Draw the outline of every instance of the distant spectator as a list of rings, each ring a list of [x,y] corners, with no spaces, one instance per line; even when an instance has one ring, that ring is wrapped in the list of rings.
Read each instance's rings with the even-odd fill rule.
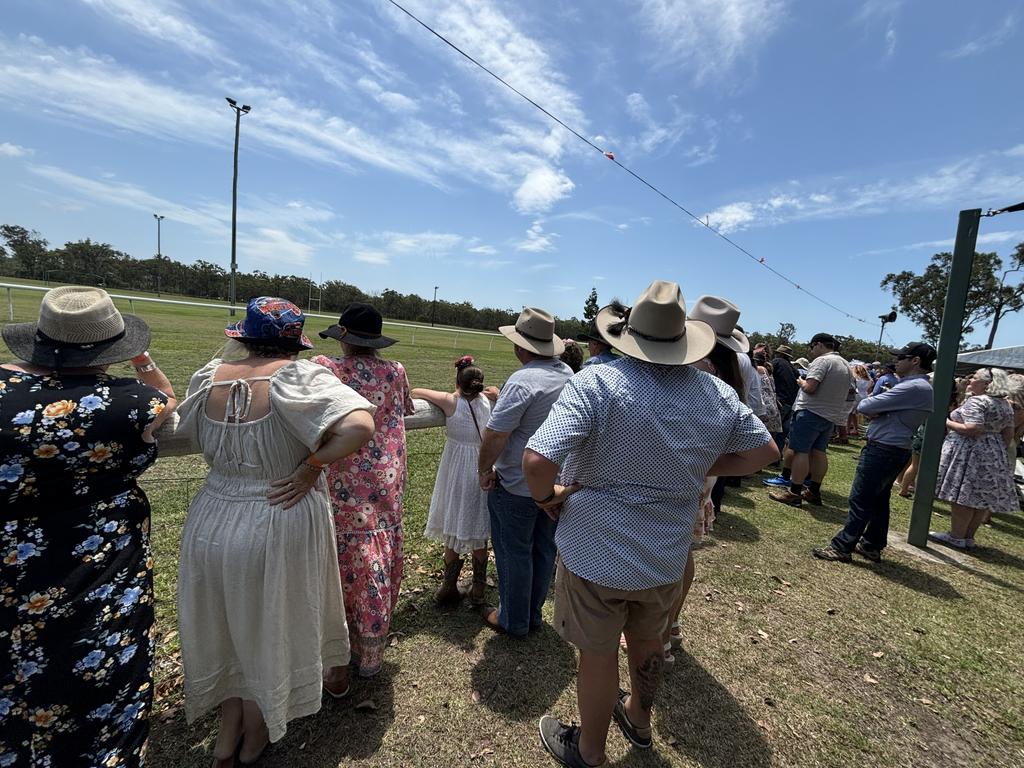
[[[592,321],[586,333],[578,334],[575,338],[576,342],[586,343],[588,347],[588,352],[589,356],[584,365],[600,364],[610,362],[617,358],[612,349],[602,337],[597,333],[596,327]]]
[[[884,390],[890,389],[898,383],[898,378],[896,374],[896,362],[886,362],[883,367],[883,372],[875,382],[870,395],[877,395]]]
[[[788,434],[792,418],[792,408],[800,388],[797,383],[798,373],[791,360],[793,350],[787,345],[780,345],[775,351],[775,355],[772,361],[772,377],[778,402],[784,440]]]
[[[573,373],[577,373],[581,368],[583,364],[583,356],[582,349],[574,340],[568,339],[564,341],[565,347],[564,351],[560,356],[561,361],[570,367]]]

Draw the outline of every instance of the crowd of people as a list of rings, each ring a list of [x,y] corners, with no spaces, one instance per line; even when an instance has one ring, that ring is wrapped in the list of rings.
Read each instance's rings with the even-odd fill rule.
[[[781,467],[768,495],[786,505],[821,504],[829,442],[858,439],[861,415],[869,421],[843,529],[815,557],[849,561],[852,551],[877,562],[885,548],[892,486],[911,494],[923,425],[933,407],[929,377],[936,350],[918,341],[901,349],[891,367],[844,360],[838,339],[822,332],[811,339],[812,361],[792,358],[790,347],[752,346],[739,323],[741,309],[721,296],[701,296],[688,311],[678,284],[656,280],[629,306],[613,301],[576,340],[559,339],[551,313],[528,306],[513,326],[500,327],[521,366],[499,388],[485,385],[485,373],[468,355],[454,362],[452,391],[411,388],[403,365],[378,354],[392,343],[374,306],[353,302],[320,337],[338,342],[338,355],[298,359],[311,344],[298,306],[274,296],[251,299],[243,319],[226,327],[223,353],[195,373],[181,402],[149,352],[150,331],[138,317],[120,314],[103,290],[65,286],[44,295],[37,323],[8,324],[2,337],[19,360],[0,366],[0,481],[4,504],[0,648],[7,660],[0,682],[0,765],[139,765],[144,762],[152,686],[154,603],[148,503],[136,480],[156,459],[155,430],[177,409],[177,430],[209,464],[207,479],[189,506],[180,546],[177,604],[187,719],[219,710],[214,766],[251,763],[285,734],[290,721],[319,711],[323,695],[341,699],[351,691],[350,674],[369,679],[380,671],[402,582],[406,469],[405,417],[420,398],[442,410],[448,429],[423,534],[444,546],[444,575],[435,602],[447,608],[467,597],[486,627],[515,639],[544,625],[542,608],[554,581],[554,629],[579,651],[577,726],[547,714],[539,723],[541,743],[559,764],[601,766],[612,721],[632,746],[650,749],[652,708],[659,683],[681,641],[679,617],[695,572],[693,549],[713,527],[728,487],[772,464]],[[987,516],[1018,509],[1010,465],[1024,430],[1024,377],[982,369],[950,405],[936,496],[952,504],[951,532],[930,534],[935,541],[969,550]],[[497,605],[485,603],[490,544],[497,568]],[[619,688],[618,654],[628,657],[629,689]],[[114,377],[107,367],[129,360],[136,376]],[[464,596],[458,580],[468,555],[472,585]]]

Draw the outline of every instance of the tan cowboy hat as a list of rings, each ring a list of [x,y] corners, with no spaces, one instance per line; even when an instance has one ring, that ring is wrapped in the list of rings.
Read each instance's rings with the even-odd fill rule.
[[[804,356],[793,361],[796,366],[803,368],[809,368],[810,362]]]
[[[656,280],[638,297],[633,306],[622,312],[614,305],[603,308],[595,318],[596,329],[607,343],[628,357],[663,365],[680,365],[692,363],[708,355],[716,343],[715,331],[704,321],[687,319],[685,302],[679,286],[673,282]]]
[[[554,335],[554,319],[551,314],[541,309],[530,307],[525,307],[519,316],[514,326],[502,326],[498,328],[499,332],[518,346],[540,356],[547,357],[554,357],[562,354],[564,350],[564,343],[560,338]]]
[[[697,299],[689,314],[690,319],[706,321],[714,330],[717,338],[717,342],[738,353],[747,353],[750,348],[749,340],[743,332],[737,328],[737,323],[741,313],[740,309],[730,301],[717,296],[703,295]]]
[[[52,289],[43,295],[37,323],[10,323],[2,328],[3,339],[14,354],[26,362],[54,369],[106,365],[129,360],[147,349],[150,339],[150,330],[144,321],[131,314],[122,315],[107,292],[97,287],[65,286]]]

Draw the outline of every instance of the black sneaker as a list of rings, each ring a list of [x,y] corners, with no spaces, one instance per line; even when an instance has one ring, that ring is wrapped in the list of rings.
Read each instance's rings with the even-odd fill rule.
[[[877,550],[867,546],[860,542],[859,541],[855,547],[856,553],[873,562],[878,563],[882,562],[882,554],[880,550]]]
[[[540,720],[538,725],[541,742],[546,751],[560,764],[572,768],[601,768],[607,765],[607,758],[598,764],[593,766],[585,761],[580,754],[578,745],[580,728],[574,724],[567,726],[554,717],[545,714]]]
[[[840,551],[830,544],[826,547],[813,549],[812,553],[816,558],[829,561],[848,562],[852,562],[852,556],[848,553]]]
[[[612,716],[626,739],[634,746],[640,749],[648,749],[652,747],[651,727],[639,728],[633,725],[628,718],[625,708],[625,700],[629,696],[628,692],[620,688],[617,701],[614,706]]]

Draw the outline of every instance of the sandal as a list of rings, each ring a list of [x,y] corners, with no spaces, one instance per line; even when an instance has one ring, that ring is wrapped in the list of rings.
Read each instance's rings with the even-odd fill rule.
[[[682,639],[680,623],[677,620],[670,625],[669,640],[672,650],[678,650],[682,645]]]

